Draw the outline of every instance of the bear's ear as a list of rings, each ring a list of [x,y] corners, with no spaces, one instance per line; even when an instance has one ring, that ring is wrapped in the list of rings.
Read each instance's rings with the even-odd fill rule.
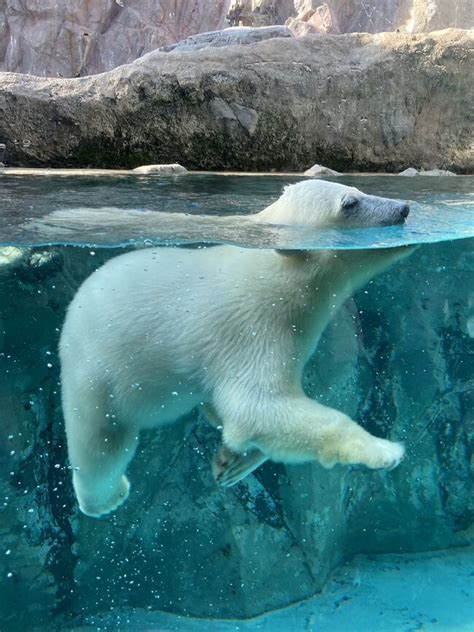
[[[349,211],[357,206],[358,202],[358,200],[356,196],[348,194],[344,196],[341,202],[341,208],[345,210]]]

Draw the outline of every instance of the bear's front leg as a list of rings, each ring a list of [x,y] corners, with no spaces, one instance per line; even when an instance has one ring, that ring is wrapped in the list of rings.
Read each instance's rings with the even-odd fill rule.
[[[257,448],[266,457],[275,461],[294,463],[316,460],[326,467],[331,467],[337,463],[346,464],[362,464],[372,469],[392,469],[400,463],[404,456],[404,449],[402,444],[375,437],[362,428],[346,415],[338,411],[322,405],[302,394],[298,396],[269,398],[242,416],[242,408],[238,415],[229,414],[229,406],[225,406],[226,412],[217,410],[224,420],[224,442],[231,451],[240,453]],[[248,419],[253,419],[254,423],[249,423]]]
[[[356,424],[348,418],[348,422],[345,427],[335,431],[334,436],[326,440],[319,454],[318,461],[325,467],[331,467],[337,463],[352,465],[361,464],[373,469],[386,469],[390,470],[398,466],[405,456],[405,449],[401,443],[375,437]]]

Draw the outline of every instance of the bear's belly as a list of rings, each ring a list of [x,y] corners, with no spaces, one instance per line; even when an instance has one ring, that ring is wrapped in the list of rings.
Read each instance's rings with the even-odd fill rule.
[[[134,371],[132,365],[114,375],[109,373],[109,380],[108,389],[113,398],[115,411],[118,417],[128,423],[132,422],[138,429],[150,428],[169,423],[186,414],[203,401],[202,388],[192,380],[174,373],[149,370]]]

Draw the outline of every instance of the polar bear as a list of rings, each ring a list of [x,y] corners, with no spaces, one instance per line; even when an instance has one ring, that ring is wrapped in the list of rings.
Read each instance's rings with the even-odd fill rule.
[[[231,486],[268,459],[288,463],[317,461],[328,468],[335,464],[363,464],[370,468],[393,468],[404,458],[403,445],[373,436],[343,413],[308,398],[302,390],[302,372],[331,316],[354,291],[378,273],[411,252],[409,247],[368,250],[275,251],[224,245],[200,249],[162,248],[141,249],[116,257],[94,272],[80,287],[68,309],[60,340],[62,399],[74,488],[82,512],[95,518],[118,508],[130,493],[125,471],[136,450],[140,430],[168,424],[199,406],[210,422],[222,429],[222,446],[213,462],[214,474],[219,485]],[[252,218],[256,222],[305,225],[313,231],[324,226],[401,224],[410,210],[404,202],[364,194],[355,188],[320,180],[309,180],[288,186],[277,201]]]

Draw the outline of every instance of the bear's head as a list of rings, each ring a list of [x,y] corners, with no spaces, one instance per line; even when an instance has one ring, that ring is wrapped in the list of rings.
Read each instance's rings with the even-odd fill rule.
[[[407,203],[402,201],[365,194],[356,188],[328,181],[312,179],[287,186],[279,199],[255,216],[259,220],[272,223],[289,225],[296,224],[316,227],[329,226],[374,226],[398,224],[403,222],[409,214],[409,207]]]

